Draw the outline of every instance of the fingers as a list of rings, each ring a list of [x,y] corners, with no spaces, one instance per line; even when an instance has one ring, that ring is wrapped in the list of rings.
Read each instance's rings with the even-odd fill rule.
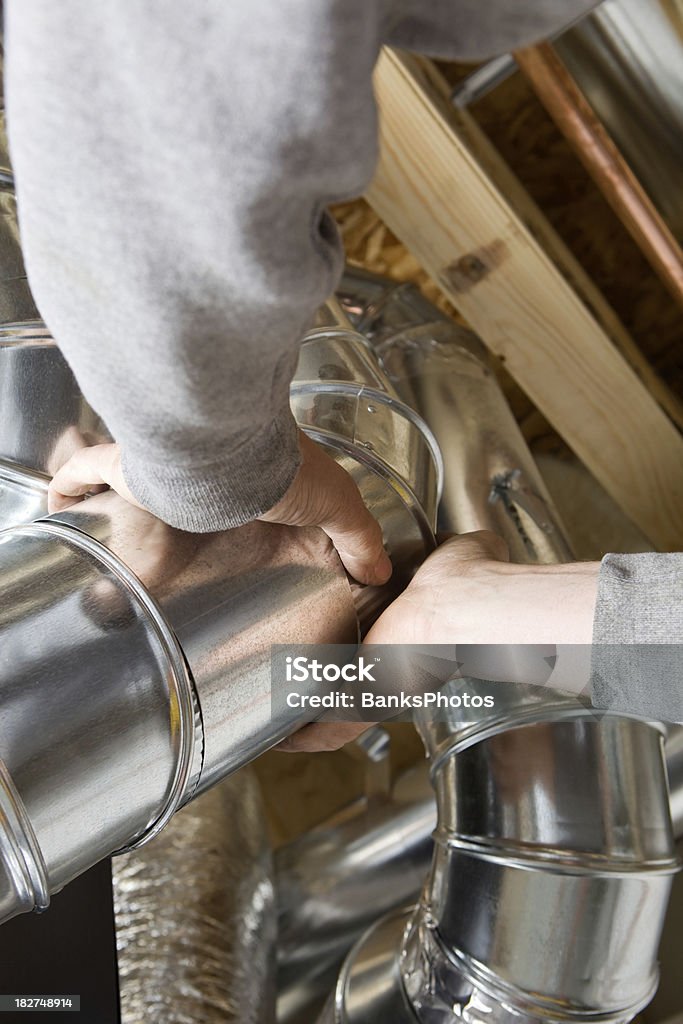
[[[138,505],[125,483],[121,469],[121,459],[119,446],[115,444],[105,444],[80,449],[60,468],[51,481],[48,491],[48,510],[50,514],[61,511],[82,500],[87,494],[99,492],[111,487],[133,504]]]
[[[371,727],[373,723],[314,723],[304,727],[277,745],[276,750],[288,753],[332,751],[339,749],[354,740],[361,734]]]
[[[384,549],[381,528],[366,507],[352,478],[340,467],[334,466],[341,475],[335,485],[335,491],[326,516],[319,524],[331,539],[346,569],[352,577],[362,583],[380,585],[387,582],[392,572],[391,562]]]
[[[267,521],[301,526],[318,525],[329,536],[349,574],[362,583],[381,585],[390,578],[392,570],[390,559],[384,550],[381,529],[365,505],[354,481],[323,449],[301,433],[300,444],[303,461],[295,479],[282,500],[261,518]]]

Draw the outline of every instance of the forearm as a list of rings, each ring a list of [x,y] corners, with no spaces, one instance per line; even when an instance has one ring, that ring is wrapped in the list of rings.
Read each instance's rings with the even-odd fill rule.
[[[579,562],[570,564],[524,566],[498,562],[495,569],[499,583],[491,595],[491,619],[495,621],[496,642],[503,643],[573,645],[590,644],[597,598],[600,562]]]
[[[491,613],[497,620],[495,632],[497,643],[555,644],[554,666],[545,686],[579,695],[600,711],[633,714],[645,718],[676,722],[683,721],[683,554],[614,555],[607,555],[601,563],[578,563],[554,566],[496,566],[500,584],[492,598]]]
[[[362,190],[371,173],[376,149],[371,74],[378,46],[373,2],[346,1],[346,18],[331,31],[340,0],[302,3],[298,9],[263,0],[246,5],[207,0],[171,8],[160,0],[94,4],[87,0],[10,0],[6,5],[8,54],[7,85],[11,142],[27,268],[38,306],[71,365],[84,392],[122,446],[124,475],[135,497],[166,521],[190,530],[220,529],[251,519],[279,501],[294,476],[299,461],[296,432],[287,402],[300,339],[317,307],[333,289],[342,265],[341,246],[324,208],[327,201]],[[345,139],[342,147],[331,145],[330,124]]]

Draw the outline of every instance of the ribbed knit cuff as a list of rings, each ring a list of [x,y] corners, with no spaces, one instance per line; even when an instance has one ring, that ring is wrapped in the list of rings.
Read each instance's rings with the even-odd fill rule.
[[[138,501],[164,522],[188,532],[205,533],[233,528],[253,520],[273,507],[284,495],[291,484],[301,463],[296,424],[288,408],[283,414],[226,456],[200,465],[179,465],[171,456],[163,463],[149,461],[141,454],[124,450],[122,454],[122,469],[127,484]]]
[[[592,705],[599,709],[632,714],[646,719],[679,722],[683,720],[683,554],[645,554],[633,555],[608,554],[602,561],[594,625],[591,673]]]

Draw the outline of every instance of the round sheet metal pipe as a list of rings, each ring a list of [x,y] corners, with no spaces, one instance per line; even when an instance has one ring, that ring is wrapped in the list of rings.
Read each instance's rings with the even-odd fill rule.
[[[353,816],[327,822],[276,851],[275,858],[279,921],[278,936],[278,1024],[298,1024],[310,1021],[316,1005],[320,1007],[333,985],[340,965],[350,949],[373,922],[417,900],[433,857],[433,834],[436,824],[436,805],[425,764],[420,764],[401,777],[387,800],[378,800]],[[675,839],[683,840],[683,727],[670,727],[664,748],[669,785],[671,814]]]
[[[414,900],[422,884],[431,859],[433,847],[432,833],[436,824],[436,804],[424,761],[402,774],[386,798],[374,798],[354,814],[342,813],[275,851],[276,887],[278,902],[278,1024],[310,1022],[328,994],[345,955],[362,933],[379,917]]]
[[[664,731],[645,722],[592,712],[573,697],[538,687],[491,684],[468,678],[468,693],[495,697],[491,710],[449,709],[436,716],[422,711],[415,716],[429,757],[438,810],[435,853],[418,907],[384,918],[362,938],[348,958],[320,1022],[324,1024],[445,1024],[457,1018],[496,1024],[602,1020],[625,1024],[651,999],[657,984],[657,949],[674,871],[678,868],[673,839],[664,755]],[[495,379],[467,370],[473,351],[456,328],[446,328],[436,311],[427,319],[422,298],[416,317],[412,297],[385,282],[351,274],[345,279],[345,307],[371,334],[397,392],[412,402],[438,435],[446,462],[445,497],[458,532],[485,524],[498,473],[487,484],[449,494],[448,473],[466,464],[468,447],[498,450],[500,440],[487,432],[487,392],[495,390]],[[534,543],[519,515],[518,561],[562,560],[568,548],[538,486],[538,474],[527,464],[519,435],[507,447],[509,473],[522,465],[536,499],[532,506],[514,502],[538,526],[548,520],[544,543]],[[472,433],[462,436],[463,410],[472,399],[471,379],[481,382],[472,392],[484,405],[481,421],[473,414],[468,422]],[[453,410],[451,443],[444,427],[446,409]],[[445,687],[455,695],[463,683],[458,679]]]
[[[30,522],[46,513],[46,498],[49,479],[78,448],[111,440],[104,424],[84,399],[71,370],[42,321],[34,320],[0,327],[0,512],[0,528]],[[0,281],[0,296],[4,288]]]
[[[355,643],[361,627],[391,595],[391,588],[353,590],[327,537],[316,529],[301,530],[258,522],[224,533],[197,535],[174,530],[108,491],[43,521],[15,526],[0,533],[0,758],[0,921],[22,911],[45,907],[51,894],[107,854],[140,844],[156,834],[179,807],[316,716],[310,709],[271,708],[271,645],[279,643]],[[431,551],[440,478],[439,453],[429,429],[394,394],[365,340],[343,324],[327,324],[315,328],[305,339],[291,402],[301,427],[327,448],[353,475],[367,504],[380,522],[396,567],[394,587]]]

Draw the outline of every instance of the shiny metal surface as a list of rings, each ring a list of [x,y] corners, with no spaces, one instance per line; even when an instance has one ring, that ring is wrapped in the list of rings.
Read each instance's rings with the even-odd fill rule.
[[[350,586],[327,537],[315,528],[297,529],[254,521],[238,529],[212,534],[191,534],[171,528],[145,511],[135,508],[108,491],[46,520],[43,528],[49,531],[56,522],[97,541],[135,575],[141,592],[153,596],[179,643],[191,671],[202,712],[204,747],[200,791],[278,742],[305,721],[310,721],[312,712],[289,709],[279,718],[271,714],[271,645],[278,643],[355,642],[357,625]]]
[[[414,900],[423,882],[432,854],[432,832],[436,824],[436,806],[425,763],[404,774],[397,782],[389,798],[372,800],[363,812],[324,824],[275,851],[278,909],[278,1024],[312,1020],[312,1006],[329,992],[343,958],[362,932],[381,916]]]
[[[256,778],[248,767],[227,779],[177,814],[164,832],[144,848],[115,858],[112,864],[122,1024],[185,1024],[189,1021],[216,1024],[271,1024],[274,1020],[275,919],[272,864],[265,815]]]
[[[76,449],[111,439],[102,422],[85,401],[71,370],[42,322],[37,321],[8,324],[0,328],[0,405],[2,412],[0,423],[0,459],[51,477]]]
[[[11,463],[3,462],[0,458],[0,521],[4,528],[34,521],[47,513],[47,498],[49,479],[44,475]]]
[[[301,346],[294,384],[299,387],[309,384],[318,385],[322,383],[343,384],[361,384],[396,397],[384,373],[377,367],[377,358],[367,340],[355,329],[325,326],[315,328],[309,332]],[[340,315],[345,315],[340,309]]]
[[[577,721],[563,717],[558,720],[511,728],[459,750],[457,758],[441,756],[434,768],[434,781],[441,810],[437,835],[447,845],[471,852],[500,850],[517,863],[546,859],[566,869],[628,871],[646,866],[667,871],[674,866],[667,788],[663,784],[663,734],[632,719],[607,718],[599,722],[589,716]],[[434,755],[433,728],[422,730],[430,758]],[[626,788],[620,783],[630,764],[639,766]],[[565,764],[581,765],[583,771],[566,772]],[[605,802],[610,801],[610,815],[605,815]],[[486,790],[486,801],[479,795]]]
[[[206,788],[296,728],[305,716],[294,710],[288,720],[270,717],[270,644],[276,642],[353,640],[356,624],[350,588],[323,534],[258,523],[220,535],[190,535],[173,530],[109,492],[62,517],[78,527],[50,521],[6,531],[0,537],[0,560],[4,601],[0,645],[0,749],[34,828],[53,892],[103,856],[152,833],[195,788]],[[179,697],[190,687],[183,658],[191,667],[202,716],[191,722]],[[106,535],[113,548],[126,544],[130,569],[108,549],[79,529],[81,523]],[[154,620],[149,611],[156,602],[162,610]],[[132,574],[137,572],[154,596]],[[22,897],[14,912],[26,907]]]
[[[108,853],[146,841],[168,821],[177,808],[317,716],[317,711],[271,707],[271,646],[278,643],[355,643],[361,625],[390,598],[390,588],[355,588],[355,594],[328,539],[320,530],[290,528],[258,522],[225,533],[197,535],[177,531],[108,491],[33,525],[10,528],[0,535],[0,583],[6,603],[0,652],[0,751],[32,825],[53,891]],[[325,425],[325,440],[357,480],[366,501],[379,520],[396,567],[394,586],[399,586],[433,546],[432,528],[439,477],[426,430],[412,411],[403,415],[395,400],[391,414],[402,419],[393,439],[423,453],[417,496],[408,481],[402,484],[391,448],[380,449],[381,431],[368,435],[364,421],[341,437],[342,423]],[[348,360],[338,344],[340,330],[334,343],[336,366],[346,367],[360,403],[365,393],[364,372],[373,374],[373,393],[390,394],[366,344],[347,331]],[[320,370],[330,362],[330,330],[307,341],[305,394],[311,396],[317,381],[322,396],[329,381]],[[67,379],[57,376],[55,397],[46,404],[55,421],[72,424],[80,402],[66,403]],[[7,351],[30,353],[28,364],[27,382],[39,373],[41,351],[33,337],[12,342]],[[52,430],[28,432],[27,452],[45,453],[40,441],[54,436]],[[9,859],[22,836],[5,831],[2,848]],[[26,895],[15,886],[14,913],[26,908]],[[373,453],[363,445],[367,436],[378,441]]]
[[[390,380],[401,398],[426,420],[440,446],[444,462],[443,494],[438,511],[438,528],[447,532],[490,529],[505,537],[513,561],[550,562],[572,558],[559,517],[487,360],[485,349],[475,335],[448,320],[411,285],[397,285],[348,267],[342,283],[342,305],[358,327],[370,337]]]
[[[110,438],[103,423],[84,400],[71,370],[42,322],[36,320],[0,326],[0,511],[0,525],[4,527],[32,521],[45,514],[48,479],[81,446],[105,442]],[[6,287],[0,281],[0,297]]]
[[[4,324],[24,320],[35,320],[39,315],[31,294],[26,277],[19,240],[16,201],[13,191],[9,187],[0,188],[0,323]]]
[[[664,730],[640,721],[595,714],[571,696],[534,686],[496,688],[496,706],[489,712],[454,709],[437,717],[422,711],[414,716],[430,761],[438,808],[435,853],[420,902],[404,923],[386,918],[350,954],[322,1021],[349,1024],[417,1021],[421,1024],[443,1024],[456,1018],[492,1024],[597,1019],[625,1024],[650,1000],[657,984],[657,948],[676,861],[663,750]],[[350,318],[369,333],[400,396],[417,407],[435,432],[446,458],[444,503],[448,525],[457,532],[494,525],[496,512],[505,511],[499,526],[517,561],[561,561],[569,551],[520,434],[507,432],[504,403],[468,335],[443,325],[438,314],[427,317],[424,301],[386,283],[353,273],[346,276],[342,303]],[[468,690],[485,692],[491,684],[468,678]],[[410,309],[419,303],[422,325]]]
[[[149,614],[149,603],[142,600],[125,575],[81,544],[78,537],[49,532],[40,524],[0,533],[3,602],[0,614],[0,750],[15,789],[26,810],[49,881],[49,892],[54,892],[98,860],[153,828],[177,787],[178,772],[189,779],[197,750],[181,714],[190,686],[181,652],[171,632]],[[5,823],[0,838],[2,852],[17,839]]]
[[[0,325],[20,321],[37,319],[39,315],[35,305],[28,285],[21,251],[14,183],[9,157],[3,100],[0,96]],[[2,72],[2,55],[0,55],[0,75]]]
[[[443,465],[438,444],[428,427],[415,412],[398,398],[367,340],[359,333],[350,329],[318,328],[308,333],[302,345],[298,366],[290,391],[290,404],[299,426],[313,439],[326,448],[354,478],[366,503],[382,525],[385,543],[398,569],[392,584],[394,590],[402,589],[407,580],[401,569],[403,565],[410,572],[433,545],[437,506],[442,489]]]
[[[511,77],[517,70],[517,65],[513,55],[508,53],[495,57],[469,73],[451,92],[451,99],[454,105],[459,108],[464,108],[475,103]]]
[[[442,843],[465,854],[485,851],[484,841],[499,849],[502,836],[522,871],[538,857],[566,869],[555,897],[588,907],[605,894],[590,891],[590,869],[618,875],[639,869],[643,862],[666,873],[672,865],[663,791],[654,772],[630,772],[634,787],[623,792],[608,753],[615,730],[627,730],[633,764],[658,763],[659,734],[634,728],[634,723],[610,720],[607,735],[586,725],[577,755],[574,735],[565,721],[543,724],[547,748],[563,761],[571,757],[591,770],[564,774],[559,763],[530,756],[525,726],[495,736],[491,744],[464,742],[459,758],[445,759],[437,777],[443,811],[440,833]],[[398,780],[391,805],[375,804],[359,817],[323,825],[275,853],[279,898],[278,1024],[303,1024],[311,1019],[312,1009],[335,986],[328,954],[334,949],[346,954],[366,923],[416,900],[432,859],[435,805],[425,766],[420,764]],[[669,727],[664,749],[668,774],[674,837],[683,839],[683,727]],[[606,820],[599,807],[605,793],[594,780],[607,776],[615,799],[613,815]],[[471,919],[463,906],[456,920],[466,927]],[[384,953],[399,947],[401,928]],[[365,967],[357,952],[351,969]],[[602,884],[605,893],[616,884],[607,877]],[[509,870],[500,880],[508,884],[516,876]],[[625,833],[622,822],[630,818],[634,829]],[[387,869],[386,875],[377,869],[373,856]],[[553,813],[553,805],[563,806],[562,817]],[[629,833],[634,838],[631,847],[623,841]],[[454,884],[465,884],[455,875]],[[567,847],[573,835],[574,849]],[[464,900],[472,899],[468,888]]]
[[[12,778],[0,758],[0,819],[4,824],[3,856],[0,865],[0,921],[14,914],[17,906],[26,911],[47,909],[50,899],[49,886],[46,867],[25,806],[15,787]]]
[[[409,922],[409,913],[395,912],[383,918],[364,934],[351,953],[341,972],[336,987],[316,1024],[420,1024],[404,991],[395,950],[400,947]]]
[[[515,992],[515,1004],[532,1015],[535,1006],[550,1014],[559,1001],[570,1015],[586,1008],[627,1021],[652,998],[658,981],[656,954],[671,886],[671,876],[640,871],[624,877],[587,871],[575,874],[482,858],[438,847],[432,870],[439,878],[439,890],[419,917],[428,917],[443,949],[456,951],[463,962],[460,974],[501,993],[507,988]],[[596,937],[600,937],[600,949],[596,952]]]
[[[422,912],[445,949],[457,951],[467,977],[492,989],[511,988],[518,1006],[550,1014],[560,998],[568,1015],[588,1007],[627,1020],[652,997],[657,982],[656,953],[673,874],[677,867],[669,812],[661,732],[633,720],[586,717],[512,728],[440,761],[435,777],[439,815],[434,862]],[[489,794],[485,802],[475,797],[484,790]],[[428,725],[423,733],[430,744]]]
[[[665,747],[666,758],[670,797],[670,807],[674,834],[678,840],[683,840],[683,726],[672,726],[669,730]]]
[[[425,1024],[444,1024],[455,1016],[474,1021],[571,1021],[599,1014],[601,1020],[628,1021],[651,999],[657,985],[657,949],[676,861],[669,817],[660,732],[639,722],[586,716],[582,721],[562,720],[513,728],[440,760],[434,774],[439,813],[435,853],[420,905],[401,922],[387,918],[351,952],[337,986],[334,1012],[330,1004],[320,1021],[348,1024],[415,1021]],[[423,721],[423,733],[430,753],[429,722]]]
[[[683,239],[683,195],[680,185],[683,162],[683,11],[680,4],[657,0],[605,0],[594,13],[555,41],[555,46],[610,133],[679,239]]]

